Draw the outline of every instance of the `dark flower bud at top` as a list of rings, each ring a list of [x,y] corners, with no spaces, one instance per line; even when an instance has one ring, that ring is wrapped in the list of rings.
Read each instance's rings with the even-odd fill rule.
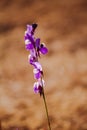
[[[35,30],[38,25],[39,24],[34,23],[33,25],[32,23],[33,30]]]
[[[32,29],[31,34],[34,35],[34,32],[37,26],[38,26],[35,22],[33,25],[32,23]]]

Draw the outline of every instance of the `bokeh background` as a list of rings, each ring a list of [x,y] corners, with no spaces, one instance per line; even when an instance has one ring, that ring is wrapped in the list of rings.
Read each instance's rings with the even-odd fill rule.
[[[48,0],[0,0],[0,114],[1,126],[3,130],[18,130],[17,127],[20,130],[47,130],[47,121],[44,106],[43,99],[38,95],[33,93],[33,84],[35,81],[33,77],[33,68],[28,64],[27,59],[29,53],[25,50],[24,39],[24,33],[27,24],[38,23],[38,27],[36,31],[36,37],[41,37],[41,42],[45,43],[49,50],[49,53],[45,56],[41,57],[40,61],[43,67],[44,74],[44,78],[46,83],[45,91],[51,124],[53,130],[87,130],[87,0],[52,0],[54,1]]]

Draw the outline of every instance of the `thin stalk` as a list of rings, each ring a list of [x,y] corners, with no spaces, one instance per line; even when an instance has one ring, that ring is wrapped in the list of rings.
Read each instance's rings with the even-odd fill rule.
[[[1,121],[0,119],[0,130],[2,130],[2,126]]]
[[[47,106],[46,99],[44,91],[44,87],[43,90],[43,94],[42,92],[44,103],[46,111],[47,118],[49,130],[51,130],[50,120],[49,119],[48,110]]]

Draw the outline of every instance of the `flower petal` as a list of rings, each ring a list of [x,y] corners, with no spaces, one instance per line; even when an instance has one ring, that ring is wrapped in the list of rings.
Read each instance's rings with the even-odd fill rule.
[[[40,47],[40,52],[43,54],[47,54],[48,53],[48,49],[46,47],[42,47],[41,49]]]
[[[32,34],[31,33],[33,29],[32,25],[27,25],[27,30],[28,34]]]
[[[34,64],[35,68],[41,71],[42,71],[42,67],[40,63],[39,62],[35,62]]]
[[[35,44],[38,49],[40,46],[40,38],[37,38],[36,40],[36,44]]]
[[[30,42],[28,41],[30,40],[25,40],[25,46],[26,50],[32,50],[34,47],[32,43]]]
[[[35,82],[33,88],[34,88],[34,92],[37,93],[39,93],[39,88],[38,90],[39,85],[38,82]]]
[[[35,68],[33,71],[34,75],[35,80],[36,79],[40,79],[41,78],[41,74],[40,70],[39,70]]]

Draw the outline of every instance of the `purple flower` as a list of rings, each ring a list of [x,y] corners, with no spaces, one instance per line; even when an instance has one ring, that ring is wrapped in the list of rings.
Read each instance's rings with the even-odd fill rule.
[[[33,63],[37,61],[36,57],[31,55],[30,53],[28,57],[28,61],[31,65],[35,64]]]
[[[33,28],[32,25],[27,25],[27,33],[31,35],[32,33]]]
[[[28,40],[26,38],[25,42],[25,46],[26,50],[30,50],[29,51],[33,49],[34,47],[32,43]]]
[[[33,35],[35,30],[37,26],[37,24],[35,23],[31,25],[27,25],[27,30],[28,34],[29,34]]]
[[[34,69],[33,71],[34,75],[35,80],[36,79],[40,79],[43,75],[42,67],[40,63],[39,62],[35,62],[33,63]]]
[[[35,38],[34,36],[35,30],[37,26],[37,24],[33,24],[31,25],[27,25],[27,30],[25,32],[25,37],[24,35],[25,39],[25,46],[26,50],[30,51],[30,53],[28,57],[28,62],[34,67],[33,72],[34,74],[34,78],[38,81],[34,83],[34,92],[36,93],[40,93],[40,96],[43,92],[44,80],[41,78],[43,78],[43,74],[42,67],[38,60],[40,56],[40,54],[47,54],[48,50],[43,42],[43,44],[40,43],[40,38]]]
[[[38,62],[34,62],[34,67],[39,70],[42,71],[42,67],[40,63]]]
[[[36,93],[40,93],[41,94],[43,90],[42,91],[42,87],[46,86],[44,84],[44,80],[41,81],[40,79],[38,82],[35,82],[33,88],[34,86],[34,92]]]
[[[37,50],[39,56],[39,52],[41,52],[43,54],[47,54],[48,52],[48,50],[43,42],[43,44],[40,44],[40,39],[38,39],[40,38],[36,39],[36,44],[35,42]]]
[[[46,48],[45,44],[41,44],[40,47],[40,52],[43,54],[47,54],[48,53],[48,49]]]
[[[40,83],[36,82],[34,84],[34,91],[35,93],[39,93],[39,84]]]
[[[34,68],[33,72],[34,74],[34,78],[36,79],[40,79],[42,76],[43,72],[38,69]]]

